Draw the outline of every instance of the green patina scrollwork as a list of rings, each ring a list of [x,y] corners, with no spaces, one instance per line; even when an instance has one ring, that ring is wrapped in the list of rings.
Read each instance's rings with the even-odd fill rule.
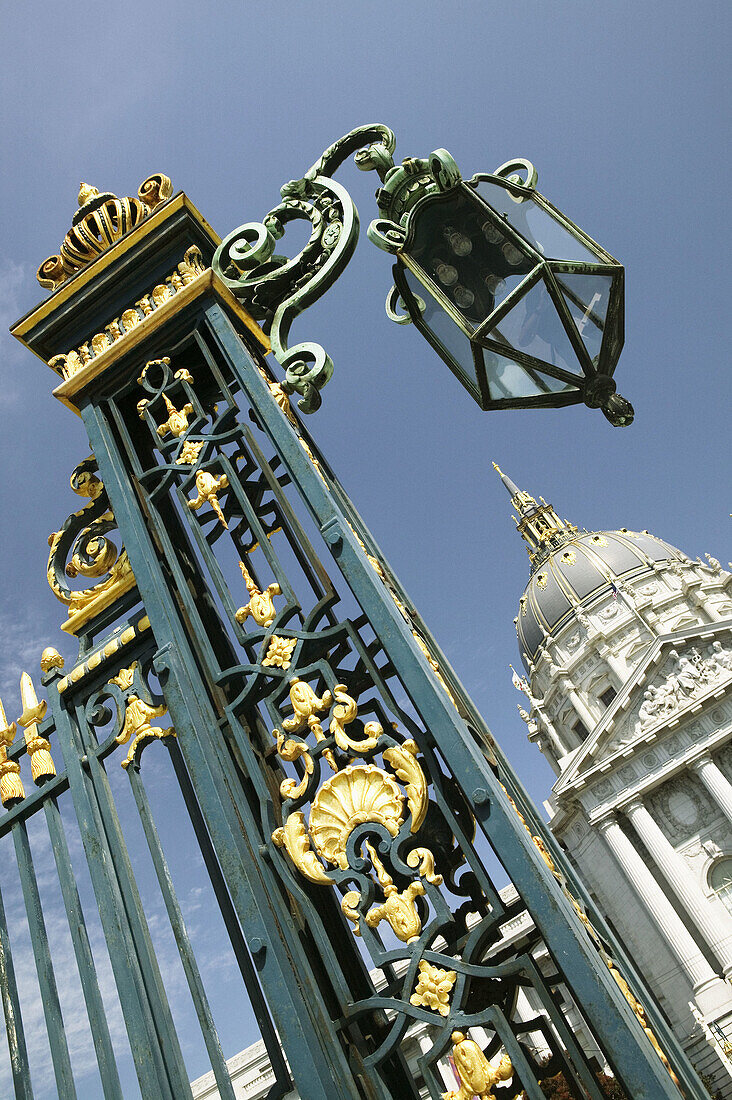
[[[289,330],[295,318],[332,286],[353,256],[359,233],[359,220],[355,204],[347,190],[330,177],[353,154],[358,169],[377,172],[383,184],[376,194],[382,217],[372,222],[367,234],[374,244],[391,253],[397,253],[405,241],[404,220],[417,201],[432,191],[449,189],[461,180],[455,160],[444,150],[436,150],[426,161],[408,157],[399,167],[394,164],[395,136],[384,124],[360,126],[331,145],[300,179],[287,182],[281,189],[282,201],[259,222],[245,223],[227,236],[216,251],[212,265],[217,274],[263,326],[270,339],[274,356],[285,369],[284,392],[300,394],[299,409],[307,414],[318,410],[322,400],[320,391],[333,374],[333,362],[320,344],[307,341],[288,346]],[[275,253],[276,242],[283,238],[289,223],[298,219],[311,222],[311,234],[305,246],[292,258]]]

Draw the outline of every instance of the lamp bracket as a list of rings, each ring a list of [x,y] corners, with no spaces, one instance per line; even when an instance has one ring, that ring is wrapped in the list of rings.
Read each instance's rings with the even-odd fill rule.
[[[270,340],[275,357],[285,369],[284,391],[300,394],[299,409],[308,414],[321,407],[320,391],[333,374],[333,362],[319,343],[304,342],[288,347],[289,330],[294,319],[331,287],[350,261],[358,241],[359,221],[356,206],[347,190],[331,176],[352,154],[359,170],[376,171],[383,184],[375,194],[381,215],[368,229],[368,239],[389,253],[398,253],[406,238],[406,221],[416,202],[431,192],[449,190],[460,182],[461,176],[455,160],[443,149],[431,153],[428,159],[406,158],[401,165],[394,165],[395,135],[383,123],[358,127],[331,145],[300,179],[288,182],[281,188],[281,201],[259,222],[245,223],[227,236],[216,251],[211,264],[216,274],[262,325]],[[289,221],[308,220],[312,229],[306,245],[292,258],[275,253],[276,244],[285,234]]]

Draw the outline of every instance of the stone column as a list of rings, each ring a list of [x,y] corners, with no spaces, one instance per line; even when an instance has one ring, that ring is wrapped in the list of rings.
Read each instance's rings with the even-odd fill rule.
[[[728,991],[724,982],[714,972],[697,944],[666,895],[648,868],[645,861],[632,842],[622,829],[614,814],[610,813],[599,821],[598,828],[627,878],[692,985],[695,997],[702,1012],[713,1011],[718,1004],[721,995],[724,1001],[728,999]]]
[[[691,762],[691,766],[696,772],[715,801],[725,814],[728,820],[732,823],[732,786],[725,776],[713,760],[709,752],[705,751]]]
[[[706,898],[696,877],[684,858],[678,854],[640,799],[635,799],[623,809],[654,860],[709,947],[722,965],[726,977],[732,977],[732,916],[718,900]]]
[[[617,682],[614,686],[618,692],[622,689],[628,677],[628,669],[624,661],[613,650],[609,642],[598,643],[597,651],[599,656],[608,666],[614,675]]]
[[[566,673],[562,673],[562,687],[566,696],[570,701],[576,713],[587,729],[590,734],[598,721],[597,716],[593,713],[579,695]]]

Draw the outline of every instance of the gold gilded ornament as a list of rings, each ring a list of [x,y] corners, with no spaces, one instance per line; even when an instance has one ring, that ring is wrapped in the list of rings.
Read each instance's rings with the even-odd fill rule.
[[[394,779],[379,767],[359,765],[346,768],[327,780],[318,791],[313,801],[310,817],[310,830],[315,848],[323,858],[345,870],[348,866],[346,847],[349,836],[355,827],[363,823],[372,822],[382,825],[395,837],[404,818],[404,799]]]
[[[127,690],[132,687],[136,670],[138,666],[138,662],[134,661],[129,667],[120,669],[116,675],[109,679],[108,683],[116,686],[123,690]]]
[[[237,622],[244,623],[250,614],[260,627],[269,627],[274,620],[276,609],[272,597],[281,594],[280,585],[276,582],[271,583],[264,591],[260,590],[253,580],[243,561],[239,561],[241,572],[251,599],[247,604],[236,611],[235,616]]]
[[[299,441],[324,484],[328,488],[327,482],[319,462],[314,456],[309,444],[301,437],[299,437]]]
[[[59,254],[47,258],[38,269],[37,278],[41,286],[55,290],[69,278],[99,256],[147,217],[159,205],[172,195],[172,182],[163,174],[156,174],[143,182],[138,190],[138,197],[118,198],[110,192],[100,193],[98,189],[86,183],[81,182],[78,198],[78,209],[72,220],[72,226],[61,245]]]
[[[190,403],[186,403],[181,410],[177,410],[168,397],[163,393],[163,399],[165,403],[168,414],[168,419],[157,428],[157,434],[163,439],[168,433],[178,438],[185,434],[188,429],[188,418],[193,411],[193,405]]]
[[[437,968],[425,960],[421,960],[419,964],[419,971],[417,984],[414,992],[410,998],[410,1003],[415,1006],[428,1008],[444,1016],[448,1016],[450,1011],[450,996],[457,977],[456,971]]]
[[[427,881],[436,886],[442,885],[443,881],[443,876],[435,872],[434,865],[434,855],[428,848],[418,847],[408,853],[406,860],[408,866],[418,870],[421,877],[426,878]]]
[[[280,637],[276,635],[272,635],[268,647],[266,656],[261,662],[263,666],[268,666],[279,667],[285,670],[290,667],[292,654],[297,644],[297,639]]]
[[[421,881],[413,881],[404,891],[399,892],[393,883],[384,887],[385,901],[368,912],[364,918],[370,928],[376,928],[382,920],[386,919],[399,940],[410,945],[417,940],[422,930],[422,924],[415,902],[415,897],[425,894],[425,888]]]
[[[25,672],[21,675],[20,686],[23,712],[18,719],[18,724],[24,727],[27,753],[31,763],[31,772],[34,783],[39,784],[57,774],[50,752],[50,743],[38,734],[38,724],[45,716],[47,705],[45,701],[39,702],[30,675]]]
[[[358,754],[362,754],[370,752],[374,749],[383,733],[383,728],[380,723],[373,721],[364,724],[364,730],[365,738],[361,740],[353,740],[344,728],[356,719],[358,712],[356,701],[347,693],[346,685],[338,684],[333,688],[333,694],[337,704],[333,709],[330,725],[330,731],[333,735],[337,746],[343,750]]]
[[[399,779],[405,786],[408,806],[412,816],[410,831],[414,834],[423,823],[428,808],[427,782],[424,774],[416,759],[418,748],[414,740],[407,740],[400,746],[392,746],[383,751],[383,757],[390,765]]]
[[[218,493],[229,486],[227,475],[222,473],[218,478],[208,471],[200,470],[195,474],[195,483],[197,491],[197,497],[187,502],[190,509],[196,511],[205,503],[209,503],[224,528],[228,529],[228,525],[224,517],[218,498]]]
[[[280,783],[280,794],[283,799],[292,799],[299,798],[304,792],[307,786],[309,778],[313,773],[314,765],[306,743],[301,741],[284,738],[280,730],[276,729],[272,731],[276,739],[278,755],[284,760],[292,763],[301,758],[303,762],[305,773],[299,784],[293,778],[287,778]]]
[[[267,373],[260,367],[258,371],[267,384],[271,394],[280,409],[293,426],[299,427],[298,423],[292,410],[288,395],[284,391],[279,383],[271,380]]]
[[[179,455],[176,460],[176,464],[181,465],[195,465],[205,444],[205,441],[194,442],[186,440],[183,444]]]
[[[0,799],[3,805],[25,798],[24,788],[20,776],[20,766],[17,761],[8,760],[8,752],[13,743],[16,731],[16,722],[8,723],[6,718],[4,709],[0,700]]]
[[[327,874],[311,848],[303,812],[299,811],[290,813],[284,825],[273,832],[272,839],[279,848],[284,846],[293,863],[305,877],[316,884],[325,885],[331,885],[334,880]]]
[[[460,1090],[451,1090],[443,1094],[443,1100],[472,1100],[476,1097],[480,1100],[495,1100],[494,1087],[497,1083],[510,1080],[514,1072],[512,1064],[507,1054],[502,1056],[497,1067],[493,1066],[486,1058],[479,1046],[462,1032],[454,1031],[451,1036],[453,1044],[452,1057],[461,1085]]]
[[[332,694],[327,690],[320,699],[308,684],[295,677],[290,681],[289,695],[294,714],[282,722],[283,728],[288,733],[298,733],[306,724],[318,743],[325,739],[325,735],[317,715],[332,704]],[[338,765],[331,749],[325,749],[322,754],[334,772],[338,771]],[[282,736],[276,728],[272,734],[279,740]]]
[[[132,763],[138,748],[147,740],[176,735],[171,727],[163,729],[152,727],[151,719],[161,717],[167,713],[167,707],[163,704],[156,706],[147,703],[132,691],[126,698],[125,716],[122,729],[116,738],[117,744],[125,744],[131,741],[127,756],[120,766],[126,769]],[[128,690],[132,685],[137,664],[135,661],[129,668],[123,669],[114,677],[109,680],[109,684],[115,684],[123,690]]]
[[[332,693],[326,690],[322,697],[318,697],[309,684],[294,676],[290,681],[290,688],[289,695],[294,714],[283,721],[283,727],[289,732],[298,732],[306,723],[314,733],[317,740],[321,740],[325,737],[317,715],[330,707],[332,700]]]
[[[158,363],[168,367],[171,361],[169,356],[164,356],[146,362],[140,374],[137,379],[138,384],[142,384],[144,381],[149,368],[156,366]]]
[[[455,700],[442,674],[439,666],[437,662],[432,656],[425,641],[422,637],[416,630],[412,630],[412,634],[421,650],[425,656],[429,665],[452,703],[456,705]]]
[[[42,672],[47,672],[54,668],[63,668],[64,664],[64,660],[60,653],[53,647],[45,647],[41,655],[40,662],[40,667]]]
[[[656,1037],[647,1022],[643,1005],[636,999],[629,986],[610,958],[606,956],[605,961],[613,977],[631,1008],[641,1024],[645,1033],[675,1084],[680,1088],[680,1083]]]

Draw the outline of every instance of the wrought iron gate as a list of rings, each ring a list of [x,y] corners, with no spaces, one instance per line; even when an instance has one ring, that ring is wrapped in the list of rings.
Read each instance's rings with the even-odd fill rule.
[[[593,1067],[559,1007],[568,990],[592,1038],[633,1100],[688,1096],[704,1093],[632,966],[589,903],[488,731],[321,453],[265,364],[265,339],[207,266],[215,243],[183,195],[135,230],[133,246],[100,260],[96,275],[20,324],[19,335],[45,358],[72,344],[77,350],[55,357],[63,380],[56,393],[81,413],[95,457],[78,466],[71,483],[90,502],[53,537],[49,567],[51,584],[69,607],[69,623],[81,642],[78,661],[66,671],[52,651],[43,655],[49,716],[24,699],[25,739],[1,766],[5,813],[0,826],[15,842],[59,1096],[75,1097],[71,1061],[25,824],[43,809],[49,830],[106,1098],[123,1096],[57,803],[67,789],[73,799],[142,1096],[175,1099],[191,1095],[183,1055],[117,813],[108,773],[123,764],[222,1097],[234,1097],[204,987],[156,828],[156,803],[144,781],[149,758],[168,752],[234,955],[274,1068],[273,1099],[291,1087],[277,1032],[303,1099],[441,1096],[440,1060],[451,1054],[460,1076],[459,1100],[501,1081],[498,1096],[543,1100],[539,1080],[562,1071],[575,1097],[602,1098]],[[17,1097],[32,1095],[9,929],[0,910],[3,999]],[[536,927],[530,949],[511,949],[501,930],[527,908]],[[427,1030],[416,1073],[406,1064],[401,1044],[415,1022]],[[16,763],[27,754],[38,789],[21,798]],[[502,868],[518,890],[517,901],[504,902],[489,867]],[[64,578],[67,565],[97,583],[75,596]],[[91,355],[89,334],[104,321],[109,338]],[[528,1036],[540,1032],[550,1061],[539,1062]],[[525,990],[538,1011],[530,1021],[517,1008]],[[116,524],[126,549],[116,557],[109,538]],[[60,768],[53,775],[48,745]]]

